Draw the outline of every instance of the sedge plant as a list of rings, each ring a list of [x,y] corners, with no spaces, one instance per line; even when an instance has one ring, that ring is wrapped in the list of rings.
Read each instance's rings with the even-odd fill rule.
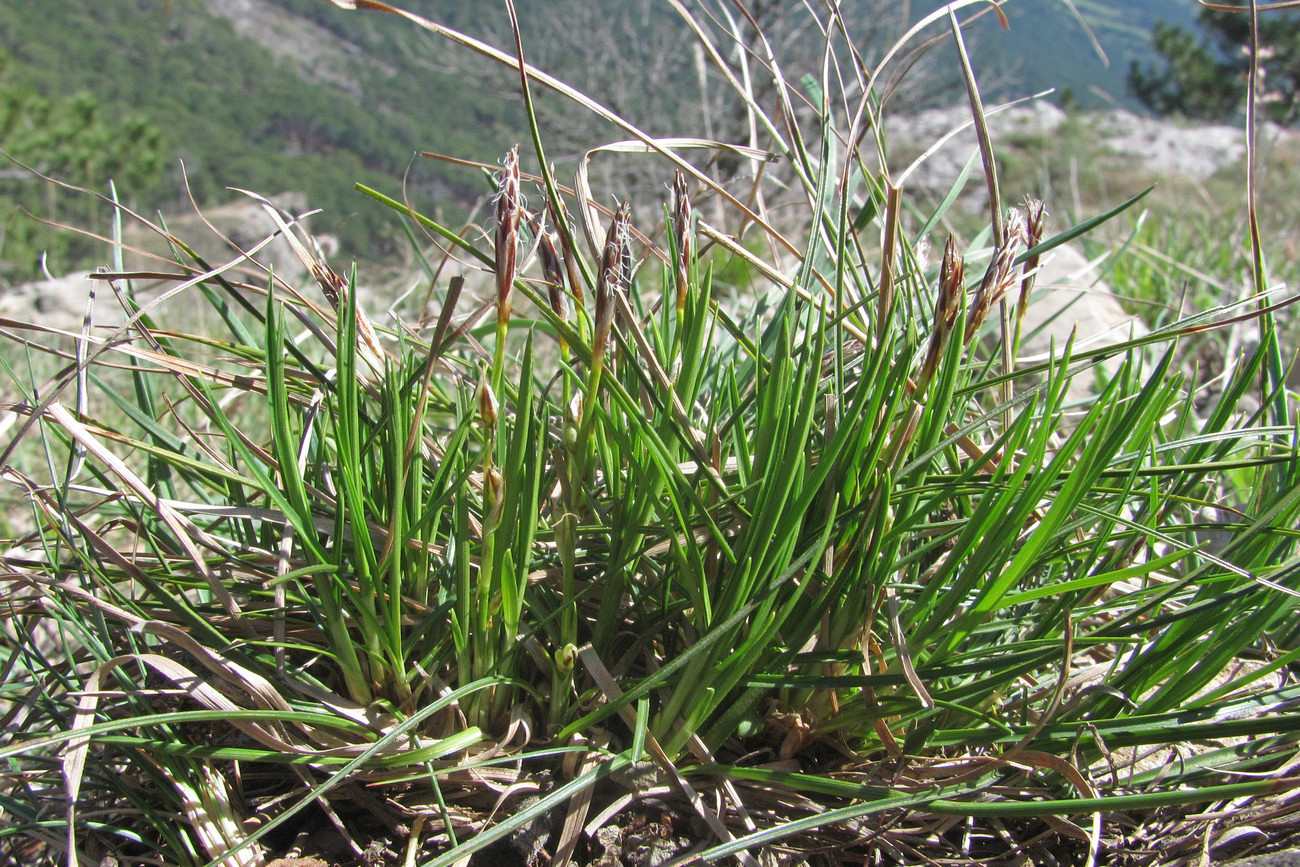
[[[812,19],[826,44],[823,73],[792,84],[766,39],[746,44],[775,86],[775,115],[716,43],[727,33],[673,5],[763,135],[739,151],[764,168],[742,196],[687,158],[721,144],[653,137],[528,63],[517,31],[513,54],[375,1],[340,4],[391,13],[518,71],[533,142],[494,167],[495,215],[488,231],[457,232],[380,190],[358,189],[488,274],[489,299],[476,309],[459,276],[430,290],[442,303],[432,329],[372,320],[357,269],[338,274],[287,216],[258,197],[299,252],[309,279],[292,283],[241,255],[209,263],[171,235],[178,257],[162,295],[148,300],[121,264],[96,275],[126,311],[124,325],[57,334],[36,323],[16,323],[6,362],[15,425],[0,464],[29,512],[5,552],[0,841],[72,864],[110,854],[120,863],[263,864],[291,820],[341,827],[359,859],[371,841],[403,846],[408,863],[447,865],[500,843],[563,863],[600,857],[600,832],[648,796],[666,799],[669,845],[707,860],[846,846],[865,856],[901,860],[910,849],[977,862],[1052,840],[1096,857],[1123,851],[1125,827],[1230,799],[1266,823],[1272,799],[1293,791],[1300,692],[1285,676],[1300,652],[1295,618],[1300,477],[1294,404],[1282,380],[1268,271],[1258,268],[1257,339],[1202,416],[1194,414],[1195,382],[1175,362],[1179,339],[1216,326],[1213,309],[1103,350],[1060,345],[1049,362],[1016,364],[1019,328],[1039,259],[1136,203],[1054,230],[1040,201],[1004,207],[973,74],[963,68],[984,158],[990,226],[982,241],[943,235],[944,217],[965,181],[931,214],[911,209],[878,139],[879,82],[909,42],[934,29],[961,45],[960,1],[925,19],[872,71],[833,9]],[[668,201],[601,203],[582,167],[567,186],[545,156],[534,89],[584,104],[629,139],[586,156],[638,152],[663,164]],[[742,305],[715,292],[712,261],[739,256],[758,282]],[[1081,411],[1066,412],[1067,384],[1113,356],[1122,361]],[[167,323],[192,298],[214,307],[226,332],[201,335]],[[1197,515],[1230,499],[1224,546],[1206,547]],[[1172,763],[1139,763],[1140,753],[1214,739],[1217,744]],[[734,231],[705,219],[705,205],[735,219]],[[40,377],[39,352],[68,362]],[[923,252],[931,236],[943,242],[938,263]]]

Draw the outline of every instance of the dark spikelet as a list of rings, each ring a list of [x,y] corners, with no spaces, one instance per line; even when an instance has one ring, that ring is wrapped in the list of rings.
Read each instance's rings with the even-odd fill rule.
[[[691,222],[691,207],[685,174],[679,170],[675,174],[672,199],[672,215],[674,238],[677,256],[676,265],[676,308],[679,316],[683,313],[686,303],[692,239],[690,230]]]
[[[564,288],[564,274],[560,256],[550,233],[543,230],[538,235],[539,242],[538,249],[547,286],[549,303],[552,310],[560,319],[565,320],[568,316],[568,306]]]
[[[519,148],[516,144],[506,155],[501,172],[496,202],[496,221],[495,252],[498,325],[502,326],[509,320],[511,308],[511,291],[516,274],[520,216],[522,208],[518,162]]]
[[[950,236],[945,246],[941,268],[939,294],[936,304],[936,326],[946,334],[950,333],[955,324],[964,296],[964,259],[957,247],[955,239]]]
[[[340,313],[342,299],[347,289],[346,280],[328,265],[323,263],[312,263],[312,270],[313,275],[335,313]]]
[[[610,225],[603,249],[601,265],[597,277],[595,323],[595,333],[593,343],[593,365],[602,359],[607,346],[616,306],[613,297],[614,292],[622,290],[630,278],[631,266],[630,233],[630,207],[625,201],[620,205]]]
[[[349,281],[324,262],[324,260],[310,262],[310,270],[334,312],[341,317],[343,304],[350,302]],[[385,353],[371,324],[368,317],[360,305],[356,305],[355,312],[358,338],[372,365],[379,364]]]
[[[1045,203],[1041,200],[1026,197],[1025,208],[1027,215],[1027,234],[1026,247],[1032,249],[1040,243],[1043,234],[1046,214]],[[1017,319],[1021,321],[1026,313],[1035,278],[1034,274],[1039,264],[1039,254],[1033,254],[1025,261],[1023,271],[1025,275],[1021,282],[1021,289],[1017,306]]]
[[[484,423],[485,428],[489,431],[495,430],[498,414],[499,403],[489,383],[487,372],[484,370],[476,391],[476,400],[480,416]]]
[[[958,249],[954,238],[950,236],[945,246],[941,267],[939,287],[934,316],[934,329],[931,335],[926,358],[917,380],[916,395],[923,393],[936,371],[957,319],[964,296],[964,260]]]
[[[1027,242],[1028,230],[1026,214],[1018,208],[1012,208],[1008,214],[1004,241],[996,249],[982,280],[971,308],[964,339],[968,342],[974,337],[993,306],[1003,300],[1015,282],[1015,259]]]
[[[552,222],[558,229],[562,259],[569,282],[569,288],[576,303],[580,309],[586,307],[582,281],[579,275],[579,270],[575,256],[570,243],[571,233],[567,210],[562,201],[549,201],[548,206]]]
[[[556,317],[562,321],[568,321],[569,316],[568,301],[565,291],[563,266],[553,238],[550,232],[546,231],[539,217],[536,223],[536,235],[538,239],[538,249],[547,288],[549,306]],[[569,350],[569,343],[561,336],[558,341],[562,352],[567,357]]]

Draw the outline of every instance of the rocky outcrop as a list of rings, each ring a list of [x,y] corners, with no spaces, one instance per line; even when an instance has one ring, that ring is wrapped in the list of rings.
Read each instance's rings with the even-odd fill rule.
[[[122,309],[109,287],[100,282],[89,279],[90,272],[80,271],[62,277],[15,286],[0,294],[0,317],[22,323],[34,323],[46,327],[72,332],[80,331],[88,316],[92,326],[115,325],[123,321]],[[90,304],[92,289],[95,295],[94,304]]]
[[[1201,181],[1244,158],[1246,150],[1245,130],[1230,126],[1192,125],[1143,117],[1119,110],[1075,116],[1074,122],[1084,125],[1099,151],[1127,160],[1154,178],[1183,177]],[[925,111],[913,116],[888,116],[884,123],[886,138],[893,145],[913,154],[930,148],[942,139],[946,141],[908,171],[910,163],[894,167],[896,182],[906,174],[907,187],[947,192],[977,148],[969,107],[963,104],[947,108]],[[986,120],[995,149],[1033,138],[1047,139],[1071,118],[1057,106],[1041,101],[990,111]],[[1272,142],[1295,137],[1297,133],[1268,123],[1260,129],[1261,141]]]

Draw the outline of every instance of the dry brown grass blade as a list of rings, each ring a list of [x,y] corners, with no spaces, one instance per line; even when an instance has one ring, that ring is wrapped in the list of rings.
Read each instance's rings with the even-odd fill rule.
[[[586,787],[575,794],[570,800],[569,807],[551,861],[551,867],[568,867],[577,844],[592,802],[593,791],[592,787]],[[603,761],[598,753],[593,751],[586,754],[578,771],[579,777],[594,770]]]
[[[244,845],[247,836],[242,819],[236,815],[235,800],[231,793],[229,784],[221,772],[209,765],[200,765],[198,769],[198,779],[180,778],[165,766],[159,769],[160,774],[169,781],[181,798],[183,811],[207,856],[215,867],[261,867],[265,862],[265,849],[258,843]]]
[[[660,138],[649,141],[639,139],[612,142],[587,150],[579,161],[575,179],[575,194],[578,198],[580,222],[594,260],[598,260],[601,235],[598,228],[601,210],[596,203],[590,187],[589,166],[592,159],[599,154],[658,154],[688,150],[728,151],[759,163],[772,161],[775,155],[763,149],[692,137]],[[771,225],[751,214],[765,233],[791,253],[798,255],[800,251],[795,243],[786,238]],[[659,258],[668,258],[661,253]]]
[[[320,209],[314,209],[285,221],[274,206],[262,196],[238,188],[230,187],[232,191],[253,197],[265,208],[274,212],[274,220],[277,225],[277,230],[269,234],[252,247],[246,250],[206,216],[194,197],[187,174],[184,179],[186,192],[193,210],[208,230],[244,259],[250,266],[270,278],[274,277],[272,270],[255,259],[254,255],[281,235],[302,260],[302,255],[297,253],[297,248],[302,246],[292,229],[301,229],[303,221],[320,212]],[[275,277],[282,289],[297,295],[293,288],[281,278]]]
[[[886,607],[889,621],[890,633],[896,656],[906,680],[913,690],[922,706],[928,709],[933,709],[935,705],[933,700],[914,667],[907,641],[901,626],[899,603],[894,588],[886,588]]]
[[[888,330],[896,287],[896,266],[899,261],[899,223],[901,208],[901,188],[886,181],[886,203],[881,254],[881,264],[876,312],[876,344],[882,345]]]
[[[592,261],[598,263],[601,259],[601,246],[603,237],[599,229],[598,212],[590,185],[586,168],[589,157],[584,154],[584,159],[579,162],[579,167],[575,174],[575,192],[578,221]]]
[[[119,478],[168,526],[184,549],[197,573],[203,577],[210,591],[247,637],[256,639],[256,632],[247,621],[238,603],[219,576],[214,573],[195,542],[200,542],[212,550],[222,550],[221,546],[186,518],[161,500],[146,482],[134,473],[123,461],[110,451],[60,404],[56,402],[49,406],[48,413],[71,437],[102,462],[115,475]]]
[[[383,375],[387,353],[380,344],[372,324],[357,300],[349,296],[350,289],[347,280],[338,274],[299,239],[275,206],[263,196],[257,193],[237,188],[230,188],[249,197],[259,204],[289,244],[295,255],[316,281],[338,314],[342,303],[351,303],[354,307],[361,356],[375,376]]]
[[[918,170],[922,164],[939,152],[954,138],[974,126],[976,122],[972,119],[959,124],[937,138],[930,146],[911,162],[908,166],[893,182],[900,187],[903,187],[912,174]],[[1049,95],[1051,90],[1039,92],[1029,96],[1001,103],[985,111],[985,117],[991,117],[1017,106],[1027,104]]]
[[[698,43],[728,83],[736,92],[746,106],[748,118],[751,124],[760,119],[783,153],[790,154],[790,147],[782,137],[775,123],[766,114],[753,96],[752,84],[742,57],[742,73],[745,77],[745,82],[738,79],[725,59],[696,19],[679,0],[668,0],[669,4],[687,24],[694,34]],[[793,116],[786,87],[780,77],[779,68],[769,70],[777,80],[776,90],[789,117]],[[742,6],[741,14],[747,14]],[[769,44],[768,53],[772,55]]]
[[[862,95],[851,125],[847,141],[851,143],[856,151],[856,146],[864,137],[868,129],[881,127],[879,109],[872,108],[872,100],[876,98],[876,88],[886,70],[893,62],[920,33],[949,14],[971,5],[988,2],[988,0],[956,0],[925,16],[910,27],[885,53],[870,74],[861,84]],[[846,160],[845,179],[847,179],[848,168]],[[883,153],[879,153],[880,158],[883,164]],[[879,101],[883,108],[884,99]],[[899,187],[904,182],[900,178]]]
[[[214,653],[191,637],[187,632],[173,625],[159,621],[146,621],[132,628],[138,633],[160,637],[182,649],[227,683],[245,692],[264,709],[292,712],[292,708],[265,678],[231,660]]]
[[[62,581],[39,575],[15,573],[5,576],[6,580],[14,580],[35,590],[41,597],[53,593],[74,597],[89,610],[94,610],[131,625],[145,622],[143,618],[128,611],[103,600],[90,591],[83,588],[70,581]],[[42,597],[40,608],[45,611],[45,601]]]
[[[289,712],[293,709],[267,680],[254,672],[204,647],[185,630],[168,623],[148,620],[104,600],[71,582],[23,576],[24,583],[40,591],[75,597],[83,605],[115,620],[125,623],[132,632],[157,636],[185,651],[223,681],[253,699],[253,703],[262,710]],[[283,733],[277,734],[258,723],[231,721],[233,725],[270,748],[294,754],[351,757],[362,751],[365,745],[347,743],[333,735],[308,726],[296,724],[314,743],[291,742]],[[374,719],[336,695],[312,692],[313,698],[351,722],[373,726]],[[160,674],[179,685],[198,683],[197,677],[185,667],[174,661],[154,654],[145,654],[152,659],[144,660]],[[222,694],[205,685],[191,694],[199,703],[212,710],[227,711],[243,709]],[[168,664],[154,665],[154,656]],[[277,722],[271,729],[280,730]]]
[[[94,356],[110,350],[140,361],[145,361],[182,379],[197,377],[214,384],[236,388],[246,392],[265,395],[267,391],[265,379],[251,374],[234,373],[190,360],[168,352],[142,348],[130,342],[84,334],[48,326],[0,317],[0,327],[60,337],[86,344],[94,350]],[[33,408],[23,404],[7,407],[12,411],[39,416],[42,407]],[[96,365],[140,372],[140,367],[121,365],[101,359]],[[49,347],[32,344],[36,348],[58,357],[70,358],[68,354]],[[289,394],[289,400],[306,406],[310,402],[295,394]],[[99,431],[106,438],[125,439],[113,431]],[[289,369],[290,375],[305,376],[304,372]],[[186,336],[173,332],[171,336]],[[62,389],[57,383],[52,388]],[[21,430],[14,440],[23,434]]]
[[[1248,12],[1253,9],[1259,11],[1270,11],[1290,9],[1300,9],[1300,0],[1284,0],[1284,2],[1266,3],[1251,3],[1247,5],[1240,5],[1206,2],[1206,0],[1198,0],[1199,4],[1204,7],[1215,11],[1230,12]]]
[[[72,733],[80,732],[93,725],[101,697],[113,693],[105,688],[105,680],[114,670],[129,663],[145,666],[182,689],[194,700],[208,709],[226,713],[242,709],[219,691],[196,676],[183,665],[158,654],[140,653],[117,656],[104,662],[93,670],[84,684],[72,725]],[[67,800],[69,867],[77,866],[75,839],[79,825],[75,814],[91,741],[90,735],[78,734],[68,740],[62,763]],[[244,720],[230,720],[229,724],[272,751],[295,753],[301,750],[257,724]]]
[[[1030,769],[1041,769],[1054,771],[1069,781],[1083,798],[1094,799],[1098,797],[1095,790],[1078,769],[1065,759],[1054,754],[1033,750],[1019,750],[1013,755],[999,757],[998,761],[1014,766]]]
[[[1247,185],[1247,208],[1254,294],[1262,309],[1267,279],[1263,258],[1263,248],[1259,229],[1257,205],[1258,157],[1257,139],[1258,119],[1258,106],[1261,100],[1259,59],[1260,51],[1258,13],[1261,7],[1255,0],[1251,0],[1248,8],[1243,10],[1249,12],[1250,57],[1246,111]],[[1264,379],[1261,385],[1262,393],[1267,394],[1272,388],[1266,369],[1260,373]],[[1266,339],[1265,329],[1269,320],[1261,316],[1259,338],[1262,344]]]
[[[108,336],[96,339],[97,347],[79,363],[92,366],[107,349],[116,348],[125,343],[124,339],[131,329],[138,328],[139,321],[167,300],[191,287],[218,277],[244,260],[246,255],[240,255],[232,260],[186,279],[160,294],[134,312],[129,311],[124,321]],[[0,455],[0,466],[9,465],[14,450],[35,422],[36,417],[42,415],[50,405],[57,401],[65,388],[74,381],[74,377],[63,381],[46,390],[46,396],[33,414],[23,423]],[[26,328],[60,334],[76,339],[89,338],[77,332],[68,332],[4,320],[14,327]],[[153,228],[180,248],[193,255],[189,248],[180,241],[147,221],[137,217],[147,226]],[[273,234],[253,247],[248,255],[258,250],[275,239]],[[65,184],[59,184],[72,189],[89,193],[103,199],[102,195]],[[120,208],[127,213],[134,214],[126,209]]]
[[[1076,6],[1074,0],[1062,0],[1072,15],[1079,27],[1085,35],[1094,51],[1105,67],[1109,66],[1109,58],[1096,35]],[[999,14],[1003,21],[1005,29],[1010,29],[1006,22],[1005,16],[999,9]]]

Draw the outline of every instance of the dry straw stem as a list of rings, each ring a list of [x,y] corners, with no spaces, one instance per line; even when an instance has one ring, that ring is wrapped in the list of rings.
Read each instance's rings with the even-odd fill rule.
[[[774,238],[782,241],[790,252],[797,253],[797,248],[784,239],[769,223],[761,218],[723,186],[678,154],[660,138],[650,135],[615,112],[550,74],[479,40],[413,13],[376,0],[328,0],[335,5],[348,10],[383,12],[399,16],[421,27],[520,73],[530,81],[539,83],[574,101],[597,116],[623,130],[676,167],[705,186]],[[986,0],[959,0],[959,7]],[[721,148],[735,147],[724,142],[713,142],[713,146]],[[690,22],[689,13],[682,10]],[[675,0],[669,0],[677,8]]]
[[[78,348],[78,366],[84,368],[103,362],[102,356],[107,350],[121,351],[127,335],[167,301],[196,286],[218,279],[245,263],[249,257],[276,239],[273,233],[234,258],[217,266],[200,268],[186,267],[186,274],[190,275],[135,310],[130,311],[123,321],[110,333],[103,337],[63,331],[31,323],[8,321],[4,323],[7,327],[66,336],[85,344],[94,344],[93,352]],[[166,240],[172,246],[199,262],[198,257],[186,242],[133,211],[101,193],[44,175],[24,166],[43,182],[52,186],[97,199],[113,208],[116,214],[123,214]],[[78,379],[66,378],[45,391],[40,401],[14,434],[0,455],[0,468],[11,464],[14,450],[50,405],[59,400],[63,391]],[[173,280],[180,276],[174,273],[136,275],[99,272],[90,276],[94,280],[109,280],[137,276]],[[115,246],[115,241],[72,227],[62,227]],[[170,260],[138,250],[130,251],[172,264]]]
[[[1216,11],[1246,13],[1254,11],[1260,12],[1293,9],[1300,9],[1300,0],[1284,0],[1284,2],[1239,4],[1223,4],[1207,2],[1199,0],[1200,4],[1206,8]]]

